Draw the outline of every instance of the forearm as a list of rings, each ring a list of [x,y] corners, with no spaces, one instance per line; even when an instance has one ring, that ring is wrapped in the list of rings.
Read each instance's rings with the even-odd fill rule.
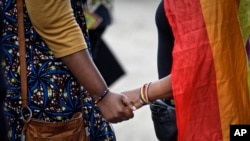
[[[78,80],[91,95],[93,97],[96,99],[106,90],[107,86],[101,75],[94,64],[89,54],[87,49],[85,49],[83,50],[78,52],[61,58],[63,62],[69,69]]]
[[[167,98],[171,98],[172,96],[172,90],[171,79],[171,75],[169,75],[157,81],[151,83],[148,89],[148,97],[150,101],[155,101],[157,99]]]

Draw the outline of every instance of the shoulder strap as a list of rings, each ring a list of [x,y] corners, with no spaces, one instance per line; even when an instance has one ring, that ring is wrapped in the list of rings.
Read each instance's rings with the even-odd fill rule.
[[[25,42],[24,25],[24,17],[23,4],[23,0],[17,0],[17,9],[18,27],[18,36],[19,50],[20,64],[20,68],[21,86],[22,104],[23,109],[28,107],[27,100],[27,83],[26,60],[26,55]]]

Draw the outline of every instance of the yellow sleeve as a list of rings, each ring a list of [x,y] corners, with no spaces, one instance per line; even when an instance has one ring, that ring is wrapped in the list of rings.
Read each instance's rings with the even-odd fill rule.
[[[71,5],[70,0],[25,0],[25,2],[29,16],[33,25],[35,29],[44,40],[56,57],[63,57],[74,53],[87,48],[87,46],[80,28],[75,19]]]

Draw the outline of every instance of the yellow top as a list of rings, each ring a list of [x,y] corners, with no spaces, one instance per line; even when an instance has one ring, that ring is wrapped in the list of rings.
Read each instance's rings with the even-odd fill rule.
[[[70,0],[24,0],[32,23],[35,29],[44,40],[56,57],[63,57],[74,53],[87,48],[87,44],[86,43],[82,32],[80,28],[75,19],[71,5]]]

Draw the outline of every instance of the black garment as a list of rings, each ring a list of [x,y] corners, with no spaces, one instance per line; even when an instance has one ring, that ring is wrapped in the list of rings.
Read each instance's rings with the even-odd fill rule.
[[[93,30],[89,30],[89,36],[91,44],[91,49],[93,60],[98,69],[102,75],[108,86],[112,85],[115,81],[123,75],[125,74],[125,73],[122,67],[118,61],[115,56],[109,48],[105,42],[102,38],[102,34],[103,34],[106,28],[107,27],[101,27]]]
[[[172,63],[172,52],[174,44],[174,38],[171,27],[166,16],[164,8],[164,0],[162,0],[158,6],[158,7],[156,11],[155,18],[158,34],[158,47],[157,62],[158,78],[160,79],[170,74],[171,73]],[[171,104],[170,100],[164,100],[166,103],[173,106],[173,104]]]
[[[94,62],[98,69],[102,75],[108,86],[112,85],[115,81],[123,75],[126,73],[119,62],[116,57],[109,48],[103,39],[102,36],[106,29],[112,22],[112,17],[108,8],[102,4],[98,6],[98,8],[93,12],[97,15],[102,19],[101,23],[94,29],[89,29],[89,36],[91,44],[91,51],[93,59]]]
[[[4,77],[2,69],[2,67],[0,64],[0,137],[1,141],[7,141],[7,128],[4,115],[3,116],[3,111],[2,106],[3,108],[3,102],[6,92],[6,86]],[[2,37],[2,13],[0,10],[0,37]],[[3,55],[2,51],[2,47],[1,49],[0,47],[0,62],[2,62]],[[1,44],[0,46],[1,47]]]
[[[174,39],[171,27],[170,26],[164,10],[164,0],[162,0],[157,8],[155,18],[157,27],[158,35],[158,50],[157,59],[158,75],[159,79],[163,78],[171,73],[172,63],[172,52],[174,44]],[[152,114],[152,118],[154,125],[155,132],[157,137],[160,141],[176,141],[177,139],[177,129],[176,122],[175,107],[171,104],[170,100],[166,100],[162,99],[161,100],[157,100],[154,104],[150,105],[151,112]]]
[[[157,58],[158,76],[160,78],[162,78],[170,74],[172,65],[172,52],[174,43],[174,39],[171,27],[170,26],[167,18],[165,14],[163,0],[162,0],[157,9],[155,17],[157,27],[158,35],[158,51]]]

